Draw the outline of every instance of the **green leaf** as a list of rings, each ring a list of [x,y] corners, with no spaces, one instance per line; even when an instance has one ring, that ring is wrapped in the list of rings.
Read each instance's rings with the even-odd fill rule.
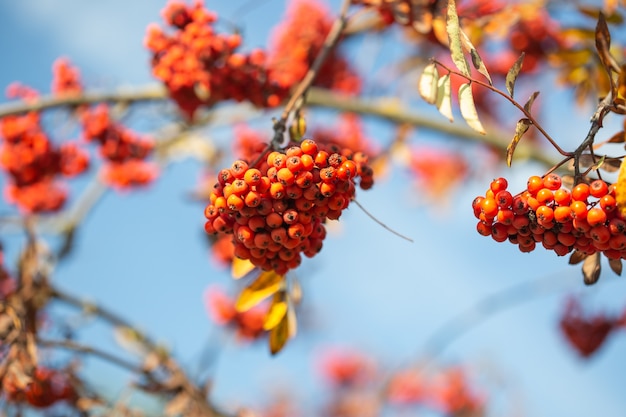
[[[461,114],[464,119],[471,128],[478,132],[482,134],[486,133],[478,117],[473,98],[471,87],[470,83],[465,83],[460,86],[458,95]]]
[[[284,287],[285,283],[284,276],[280,275],[273,271],[265,271],[260,274],[251,284],[242,291],[235,305],[236,310],[239,312],[244,312],[255,306]]]
[[[420,78],[418,86],[418,90],[420,95],[427,103],[431,104],[435,104],[437,97],[437,93],[438,79],[439,75],[435,64],[431,63],[425,67],[423,72]]]
[[[442,114],[450,120],[450,122],[453,122],[453,118],[451,100],[451,83],[450,74],[447,74],[438,80],[437,91],[437,96],[436,105],[441,114]]]
[[[531,112],[532,105],[533,105],[535,100],[538,96],[541,93],[538,91],[533,92],[528,100],[524,105],[524,109],[529,113]]]
[[[446,28],[448,34],[451,57],[455,65],[459,70],[460,72],[468,77],[470,76],[470,71],[469,66],[463,52],[462,46],[460,25],[456,9],[455,0],[448,0]]]
[[[514,88],[516,80],[521,70],[525,54],[523,51],[522,53],[507,73],[505,80],[505,85],[508,92],[512,99],[514,95]]]
[[[528,130],[531,124],[531,120],[524,118],[517,122],[515,135],[511,143],[507,146],[506,157],[506,161],[508,166],[510,167],[512,161],[513,155],[517,145],[526,131]]]
[[[474,68],[487,79],[490,85],[493,85],[493,83],[489,73],[477,50],[471,42],[468,36],[460,29],[461,38],[461,42],[463,47],[470,55]]]

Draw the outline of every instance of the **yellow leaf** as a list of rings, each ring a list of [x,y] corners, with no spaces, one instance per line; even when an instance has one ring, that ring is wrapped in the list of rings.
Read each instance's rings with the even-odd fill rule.
[[[618,209],[622,218],[626,217],[626,158],[622,160],[617,180],[615,184],[615,197]]]
[[[255,267],[249,260],[236,257],[234,257],[232,262],[231,269],[231,274],[234,279],[239,279],[245,276],[252,271]]]
[[[284,287],[285,281],[284,276],[280,275],[273,271],[264,271],[247,287],[242,291],[235,305],[236,310],[239,312],[244,312],[255,306]]]
[[[432,104],[436,103],[437,95],[437,90],[438,72],[435,64],[432,63],[426,66],[419,80],[418,91],[420,95],[427,103]]]
[[[269,332],[269,345],[271,354],[274,355],[282,350],[289,339],[295,337],[297,325],[295,312],[292,306],[288,304],[287,314],[285,314],[277,325]]]
[[[525,54],[523,51],[521,54],[513,65],[508,71],[506,75],[505,84],[507,91],[512,99],[514,95],[514,88],[516,80],[521,70]]]
[[[481,134],[486,134],[486,133],[478,117],[475,106],[472,93],[471,86],[468,82],[460,86],[458,96],[461,113],[464,119],[470,127]]]
[[[508,166],[511,167],[512,158],[517,145],[526,131],[527,131],[531,124],[529,119],[524,118],[519,120],[516,126],[516,130],[515,135],[511,143],[507,146],[506,155],[506,161]]]
[[[441,114],[443,114],[451,122],[453,122],[453,118],[451,100],[451,85],[450,74],[447,74],[438,80],[438,90],[437,94],[436,105]]]
[[[278,325],[282,319],[286,314],[288,309],[288,305],[285,291],[280,291],[275,294],[274,295],[271,306],[264,320],[263,329],[267,331],[272,329]]]
[[[459,20],[456,9],[456,5],[454,0],[448,0],[446,28],[449,40],[449,48],[451,53],[451,57],[455,65],[461,73],[469,77],[470,75],[470,71],[468,63],[463,53],[461,35],[461,30]]]
[[[306,132],[306,121],[303,116],[297,115],[292,123],[289,127],[289,132],[291,140],[295,142],[301,142],[303,139]]]

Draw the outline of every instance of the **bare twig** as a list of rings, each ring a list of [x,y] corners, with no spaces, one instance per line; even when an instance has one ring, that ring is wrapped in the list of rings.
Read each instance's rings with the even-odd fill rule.
[[[395,235],[399,237],[412,243],[415,242],[410,238],[392,229],[378,219],[363,207],[357,200],[353,199],[352,201],[369,217],[373,220],[378,224]]]

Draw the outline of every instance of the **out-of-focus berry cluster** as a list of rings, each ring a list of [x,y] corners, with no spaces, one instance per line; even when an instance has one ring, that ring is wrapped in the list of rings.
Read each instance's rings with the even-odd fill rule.
[[[39,366],[33,370],[30,382],[25,383],[10,373],[6,374],[2,380],[1,386],[3,395],[6,400],[11,403],[26,403],[34,407],[41,408],[47,408],[60,401],[67,401],[72,402],[77,398],[77,394],[67,375],[63,372],[41,366]]]
[[[250,260],[255,266],[282,274],[298,266],[301,261],[301,254],[311,257],[320,251],[326,232],[324,225],[326,219],[338,219],[355,195],[355,180],[360,177],[359,185],[363,189],[369,189],[373,183],[373,174],[365,154],[337,147],[318,145],[314,140],[305,140],[299,144],[289,147],[285,152],[275,151],[263,156],[255,168],[243,160],[235,161],[230,169],[224,169],[218,173],[218,181],[210,195],[210,201],[205,210],[206,222],[205,229],[208,234],[233,234],[234,252],[237,257]]]
[[[575,250],[587,255],[600,252],[610,259],[626,259],[626,222],[620,214],[616,204],[614,187],[601,180],[594,180],[590,184],[579,183],[571,190],[562,187],[562,180],[557,174],[551,174],[544,177],[534,176],[529,178],[526,190],[514,197],[507,189],[507,181],[503,178],[494,179],[484,197],[478,196],[472,203],[475,216],[479,219],[477,230],[481,235],[488,236],[499,242],[508,241],[518,245],[522,252],[532,251],[538,243],[561,256],[565,255]]]
[[[237,336],[244,340],[254,340],[267,333],[263,330],[263,326],[269,307],[265,304],[260,304],[244,312],[238,312],[235,307],[235,300],[229,297],[221,288],[215,287],[211,287],[204,293],[204,301],[205,307],[212,321],[218,325],[232,327],[235,331]]]
[[[205,8],[202,1],[195,1],[192,6],[179,1],[171,1],[161,13],[171,30],[168,34],[157,25],[149,25],[144,45],[153,53],[152,63],[153,75],[165,84],[172,98],[187,117],[191,118],[200,106],[209,106],[224,100],[248,101],[258,107],[275,107],[285,100],[293,86],[303,78],[321,48],[332,21],[326,12],[317,3],[301,0],[289,7],[287,18],[276,34],[270,56],[263,50],[257,48],[246,54],[238,51],[242,41],[241,35],[217,33],[214,27],[218,16]],[[316,84],[350,92],[358,91],[359,81],[338,52],[333,50],[318,74]]]
[[[62,207],[67,199],[67,190],[60,178],[78,176],[88,168],[90,160],[89,153],[74,141],[66,141],[61,144],[55,143],[43,127],[41,113],[34,111],[21,115],[12,115],[0,118],[0,168],[10,177],[5,189],[6,199],[27,213],[39,213],[56,211]],[[154,146],[151,140],[141,138],[111,119],[107,104],[101,104],[92,108],[85,106],[76,107],[73,114],[82,121],[84,140],[98,143],[101,155],[105,162],[102,167],[102,179],[109,185],[122,188],[137,185],[147,184],[156,177],[156,168],[146,161]],[[58,97],[79,94],[83,91],[79,71],[66,59],[60,58],[53,64],[52,92]],[[14,83],[7,88],[7,97],[21,99],[27,102],[35,102],[40,95],[29,87]]]

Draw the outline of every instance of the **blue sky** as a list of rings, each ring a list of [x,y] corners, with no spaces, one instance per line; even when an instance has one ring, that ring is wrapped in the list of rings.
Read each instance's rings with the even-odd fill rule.
[[[280,356],[271,359],[265,345],[241,346],[212,326],[205,314],[201,294],[209,284],[232,285],[226,273],[213,269],[203,240],[203,205],[189,202],[185,197],[196,185],[201,172],[196,162],[187,160],[168,167],[158,182],[145,191],[129,194],[107,193],[79,229],[76,249],[69,260],[59,267],[54,277],[60,286],[116,309],[160,340],[168,344],[183,363],[196,370],[203,347],[225,345],[211,369],[215,377],[214,398],[219,404],[258,404],[281,388],[294,390],[304,404],[315,404],[324,390],[311,361],[323,346],[339,345],[359,348],[393,369],[419,359],[426,341],[438,328],[485,297],[518,284],[541,279],[565,289],[534,296],[530,301],[508,308],[470,329],[440,353],[442,363],[463,363],[493,383],[505,387],[506,401],[490,415],[555,416],[624,415],[626,366],[621,354],[626,338],[618,333],[590,361],[581,361],[562,339],[556,325],[565,294],[582,293],[589,307],[614,312],[623,307],[626,283],[605,270],[598,286],[583,288],[580,270],[545,250],[522,255],[512,244],[497,244],[476,234],[470,206],[473,197],[483,193],[491,179],[505,172],[514,190],[522,189],[528,176],[544,172],[543,167],[523,162],[506,171],[482,170],[477,180],[466,183],[445,206],[423,206],[408,174],[396,169],[370,191],[358,193],[359,201],[386,224],[415,239],[413,245],[392,235],[352,206],[342,217],[340,227],[326,239],[323,251],[296,271],[305,289],[301,332]],[[45,92],[49,91],[51,64],[59,56],[66,56],[79,67],[87,84],[100,89],[151,82],[147,53],[142,46],[146,24],[158,21],[163,1],[124,2],[120,0],[101,2],[42,0],[3,3],[0,7],[1,87],[18,80]],[[254,10],[242,14],[239,7],[255,3],[235,0],[228,2],[207,1],[209,7],[243,25],[247,47],[262,46],[285,6],[283,0],[260,1]],[[547,128],[560,140],[580,141],[588,128],[588,113],[559,113],[545,119]],[[87,361],[87,373],[98,385],[116,393],[123,375],[98,361]],[[93,325],[82,334],[83,340],[114,349],[113,337],[103,326]],[[390,126],[368,120],[368,136],[388,142]],[[544,92],[545,108],[561,108],[569,96],[556,92],[553,97]],[[2,236],[9,254],[16,254],[20,235]],[[214,132],[217,139],[228,140],[224,129]],[[434,137],[417,132],[416,142]],[[11,210],[0,201],[0,213]],[[358,63],[370,61],[360,54]],[[433,111],[423,106],[415,111]],[[329,4],[337,10],[338,0]]]

